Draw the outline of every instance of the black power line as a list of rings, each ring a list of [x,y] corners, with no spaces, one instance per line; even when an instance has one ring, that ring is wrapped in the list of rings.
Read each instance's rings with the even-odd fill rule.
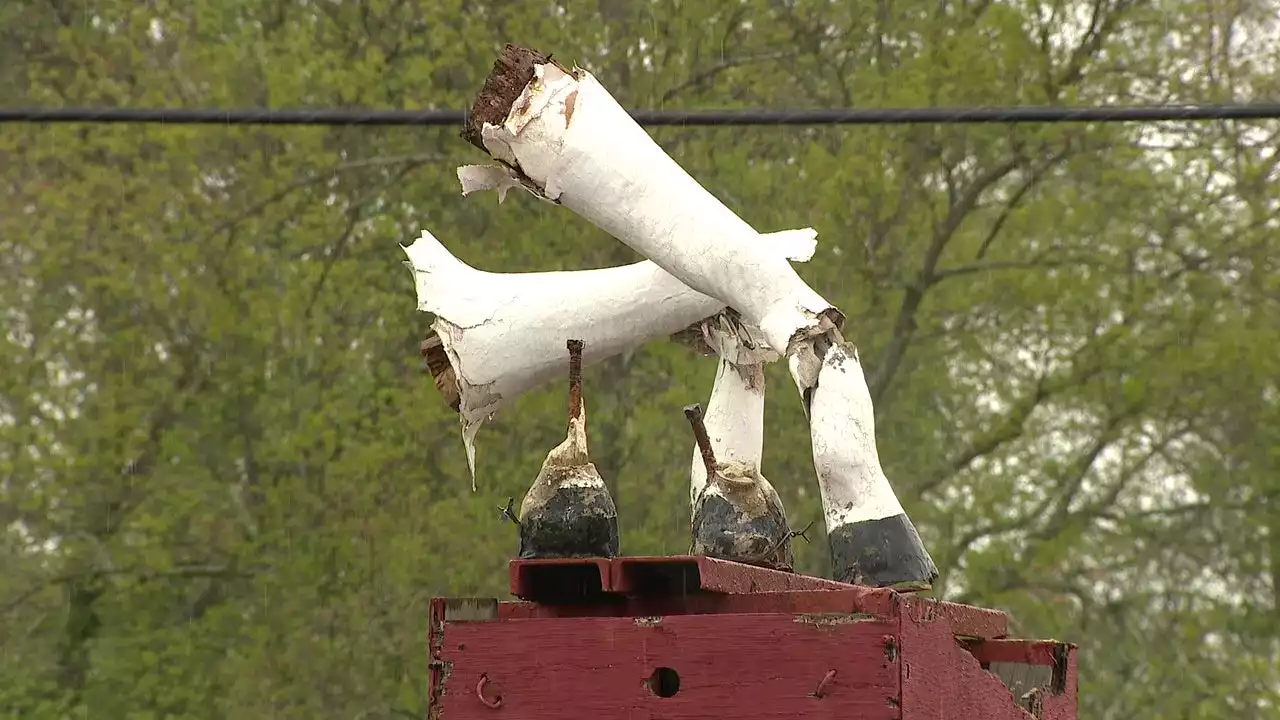
[[[771,110],[637,110],[630,113],[640,124],[650,126],[837,125],[1104,122],[1137,122],[1280,119],[1280,103],[1151,106],[1073,107],[1037,106],[879,109],[867,108]],[[462,126],[467,113],[456,110],[427,110],[417,111],[340,109],[294,110],[241,109],[234,110],[161,108],[143,109],[115,108],[0,108],[0,123],[145,123],[168,124],[264,125]]]

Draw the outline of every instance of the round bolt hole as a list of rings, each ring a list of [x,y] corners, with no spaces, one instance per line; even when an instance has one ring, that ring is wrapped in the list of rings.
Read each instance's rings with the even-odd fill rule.
[[[680,688],[680,676],[674,669],[667,667],[657,667],[646,681],[646,685],[653,694],[659,697],[671,697],[677,694]]]

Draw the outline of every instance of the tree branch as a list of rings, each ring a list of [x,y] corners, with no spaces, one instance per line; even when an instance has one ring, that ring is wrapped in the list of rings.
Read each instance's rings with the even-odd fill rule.
[[[264,211],[270,206],[283,200],[296,191],[331,179],[335,173],[365,168],[378,167],[408,163],[423,164],[444,158],[438,154],[419,154],[402,156],[376,157],[336,164],[330,168],[317,171],[311,176],[298,179],[232,217],[225,219],[196,239],[196,244],[202,244],[233,228]]]
[[[935,285],[943,281],[957,277],[975,274],[1005,270],[1018,270],[1047,269],[1069,267],[1080,267],[1094,264],[1085,260],[1064,258],[1051,260],[1045,259],[1043,255],[1037,258],[1028,260],[1015,260],[993,261],[960,265],[941,269],[935,272]]]
[[[1069,369],[1055,376],[1043,376],[1037,380],[1035,389],[1015,402],[997,428],[974,440],[969,447],[955,455],[947,464],[947,472],[917,486],[917,492],[922,495],[931,492],[955,475],[965,470],[975,461],[992,453],[1023,434],[1024,424],[1038,406],[1046,400],[1070,389],[1081,386],[1098,376],[1104,368],[1096,352],[1088,362],[1078,361],[1088,353],[1106,345],[1114,339],[1121,330],[1127,328],[1127,323],[1119,323],[1076,352],[1074,356],[1077,360]]]
[[[989,169],[971,182],[952,204],[944,221],[935,230],[916,279],[906,290],[894,324],[892,337],[879,361],[868,379],[869,390],[874,404],[879,404],[884,394],[900,367],[917,326],[916,315],[927,291],[937,280],[935,270],[945,247],[986,190],[1017,168],[1024,160],[1019,154]]]
[[[795,58],[798,54],[797,50],[788,52],[776,52],[738,57],[725,60],[693,74],[689,78],[665,91],[658,101],[660,105],[670,101],[686,90],[700,86],[730,69],[773,60]]]
[[[1071,505],[1080,492],[1086,479],[1105,450],[1122,435],[1125,422],[1139,413],[1143,405],[1135,404],[1125,408],[1120,412],[1108,416],[1101,431],[1096,436],[1086,452],[1073,463],[1074,468],[1070,475],[1057,491],[1055,500],[1049,503],[1055,506],[1049,517],[1042,527],[1030,536],[1037,540],[1045,540],[1053,538],[1061,534],[1070,520],[1089,516],[1070,512]],[[1126,480],[1138,471],[1134,467],[1130,472],[1122,475]],[[1047,508],[1041,508],[1036,515],[1041,516]],[[1119,484],[1123,488],[1124,479]]]

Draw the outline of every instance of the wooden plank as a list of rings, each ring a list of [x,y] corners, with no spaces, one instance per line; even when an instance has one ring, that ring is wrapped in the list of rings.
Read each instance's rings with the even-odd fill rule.
[[[703,593],[738,594],[811,590],[849,590],[856,586],[820,578],[701,556],[632,556],[613,559],[612,592],[631,595],[649,595]]]
[[[902,614],[918,622],[927,623],[943,618],[950,624],[955,635],[971,638],[986,639],[1005,638],[1008,634],[1008,615],[1001,611],[910,595],[897,595],[897,599],[902,605]]]
[[[627,618],[595,617],[507,620],[484,623],[445,624],[440,655],[446,674],[440,694],[441,717],[456,720],[515,718],[522,720],[625,718],[632,720],[707,720],[711,718],[750,718],[754,720],[791,720],[801,718],[888,720],[898,717],[899,674],[896,664],[886,659],[884,639],[894,625],[860,615],[835,613],[824,617],[781,615],[692,615]]]
[[[996,675],[983,669],[982,664],[954,638],[948,623],[935,620],[920,621],[905,614],[900,621],[899,641],[902,658],[902,720],[1032,720],[1032,716]]]
[[[837,590],[764,592],[741,594],[701,593],[697,592],[654,595],[604,595],[593,600],[550,604],[534,603],[501,603],[498,612],[502,618],[599,617],[724,613],[808,613],[841,612],[869,614],[884,618],[897,617],[899,613],[920,622],[947,621],[955,636],[967,639],[997,639],[1007,636],[1007,615],[998,611],[904,595],[891,590],[846,585]]]

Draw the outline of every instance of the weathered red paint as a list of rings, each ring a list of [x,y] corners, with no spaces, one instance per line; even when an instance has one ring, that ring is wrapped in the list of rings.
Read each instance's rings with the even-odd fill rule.
[[[948,621],[956,635],[974,638],[994,639],[1006,637],[1008,633],[1008,615],[1001,611],[916,596],[891,593],[892,602],[902,603],[902,613],[920,622],[928,622],[940,617]]]
[[[1078,720],[1078,657],[1075,645],[1066,645],[1066,654],[1061,685],[1061,692],[1050,692],[1043,695],[1041,715],[1042,720]],[[1062,643],[1053,643],[1057,646],[1062,647]]]
[[[499,603],[498,616],[505,618],[612,616],[645,616],[678,614],[779,613],[863,613],[887,618],[894,616],[894,593],[890,590],[846,586],[843,590],[738,594],[694,594],[679,596],[608,596],[594,603],[549,604],[523,602]],[[997,639],[1007,635],[1007,615],[997,611],[921,598],[903,598],[899,596],[903,609],[919,619],[938,616],[945,617],[957,635],[966,638]],[[936,608],[928,612],[921,608]]]
[[[994,660],[981,660],[955,640],[953,631],[945,620],[922,622],[904,616],[901,638],[904,661],[902,678],[903,718],[971,719],[1077,720],[1076,654],[1074,645],[1053,642],[1011,641],[984,641],[982,645],[1000,646],[1010,642],[1021,646],[1019,652],[1007,654],[1011,658],[1035,659],[1034,664],[1047,657],[1052,665],[1056,652],[1061,656],[1061,676],[1056,671],[1051,686],[1038,691],[1039,697],[1027,701],[1038,709],[1031,713],[1015,703],[1008,689],[997,676],[983,669],[983,663]]]
[[[612,591],[621,594],[669,594],[668,588],[681,592],[740,593],[775,592],[806,590],[837,590],[852,587],[847,584],[804,575],[699,556],[672,556],[668,557],[622,557],[613,559]]]
[[[1052,668],[1050,684],[1034,702],[1040,708],[1038,717],[1044,720],[1076,720],[1078,709],[1078,676],[1076,648],[1074,644],[1051,641],[1007,640],[982,640],[963,643],[982,667],[995,663],[1011,663]]]
[[[829,580],[699,556],[635,556],[618,558],[581,558],[541,560],[512,560],[508,566],[512,595],[527,600],[547,600],[549,595],[558,602],[570,594],[585,598],[604,593],[632,595],[667,595],[679,593],[740,593],[846,589],[853,586]]]
[[[959,635],[976,638],[1000,638],[1007,635],[1007,616],[1002,612],[898,593],[886,588],[871,588],[698,556],[670,556],[511,561],[509,570],[512,594],[526,600],[540,600],[553,616],[693,613],[698,612],[782,612],[787,608],[777,605],[769,608],[762,603],[793,603],[799,591],[822,591],[847,593],[834,603],[852,602],[850,611],[886,616],[895,612],[895,602],[907,602],[905,611],[926,620],[936,615],[945,615]],[[768,600],[748,601],[742,598],[762,594],[772,595]],[[709,599],[705,596],[735,598],[731,600]]]
[[[445,720],[506,717],[533,720],[556,718],[691,720],[778,718],[859,718],[909,720],[1076,720],[1076,654],[1071,644],[1006,639],[1007,620],[1004,613],[800,576],[785,582],[771,576],[771,571],[715,561],[692,563],[697,577],[688,575],[689,559],[624,558],[570,563],[599,582],[592,594],[563,593],[537,584],[553,578],[558,562],[512,563],[512,582],[548,598],[546,602],[498,602],[492,599],[432,600],[430,717]],[[984,668],[1014,668],[1016,687],[1033,689],[1023,699],[1015,699],[1000,677]],[[1034,677],[1052,678],[1039,687],[1028,683],[1019,665],[1044,667]],[[669,668],[679,675],[679,689],[672,694],[671,673],[658,668]]]
[[[1062,645],[1072,649],[1070,644],[1047,641],[1012,640],[992,640],[965,642],[965,647],[982,663],[1002,662],[1007,663],[1021,663],[1040,666],[1054,666],[1061,662]]]
[[[897,717],[898,666],[886,658],[878,641],[893,625],[859,616],[790,616],[782,614],[738,617],[709,615],[650,618],[550,618],[446,625],[440,658],[450,672],[442,695],[443,719],[518,718],[522,720],[636,718],[676,720],[709,720],[713,718],[858,718],[886,720]],[[660,697],[645,683],[660,668],[673,668],[679,675],[679,690],[670,697]],[[485,695],[490,704],[501,698],[500,708],[488,707],[474,692],[481,676],[486,676]]]

